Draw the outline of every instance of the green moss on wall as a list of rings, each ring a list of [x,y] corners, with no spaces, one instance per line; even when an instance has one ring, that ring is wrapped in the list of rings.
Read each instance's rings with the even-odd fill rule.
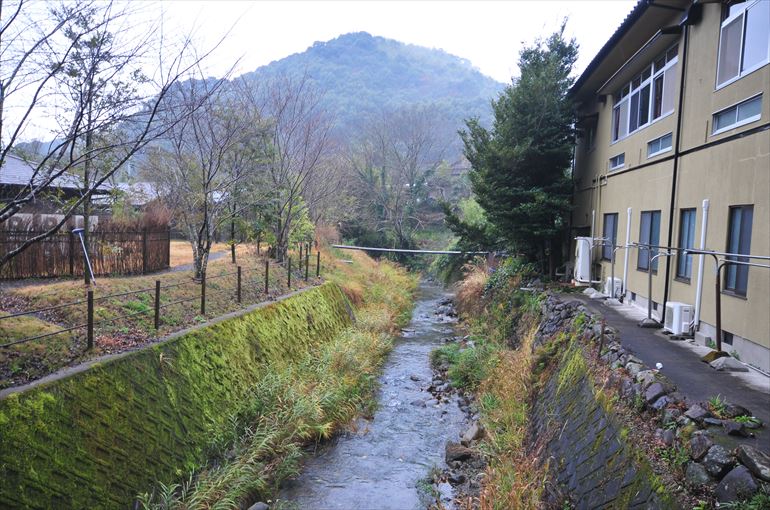
[[[85,371],[11,395],[0,401],[0,507],[25,508],[128,508],[135,494],[158,480],[177,478],[202,463],[209,431],[218,429],[247,389],[266,371],[290,364],[292,360],[334,336],[351,322],[346,299],[336,284],[325,284],[240,316],[208,326],[120,358],[98,364]]]

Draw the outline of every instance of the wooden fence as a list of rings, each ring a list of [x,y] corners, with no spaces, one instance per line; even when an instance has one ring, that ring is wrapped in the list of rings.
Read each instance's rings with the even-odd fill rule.
[[[168,229],[156,230],[130,231],[107,231],[93,230],[89,236],[89,255],[95,275],[117,275],[144,274],[168,268],[170,263],[170,233]],[[0,268],[0,279],[17,279],[37,277],[83,276],[84,266],[82,248],[78,236],[70,232],[60,232],[48,238],[35,243]],[[0,230],[0,257],[12,250],[26,240],[43,232],[34,230],[15,231]]]

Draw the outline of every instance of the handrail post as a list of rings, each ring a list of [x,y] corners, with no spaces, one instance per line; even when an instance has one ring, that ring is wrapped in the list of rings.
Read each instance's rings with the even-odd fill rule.
[[[722,339],[721,316],[721,286],[720,277],[721,269],[724,264],[717,263],[715,282],[715,288],[716,326],[716,346],[718,352],[722,352]]]
[[[94,297],[93,290],[89,289],[87,292],[87,349],[89,350],[93,349],[94,345]]]
[[[242,282],[242,270],[240,265],[238,266],[237,267],[237,301],[240,305],[242,298],[241,300],[242,294],[241,290],[242,288],[241,284]]]
[[[615,257],[616,250],[615,246],[611,245],[612,250],[611,251],[611,279],[610,286],[611,298],[615,300],[615,288],[614,284],[615,276],[615,263],[616,255]]]
[[[206,307],[206,274],[204,271],[201,276],[201,290],[200,313],[201,315],[205,315]]]
[[[159,329],[160,317],[160,301],[161,281],[156,279],[155,284],[154,309],[154,327],[156,331]]]
[[[291,257],[288,257],[288,261],[287,278],[287,286],[290,290],[291,286]]]
[[[320,276],[320,251],[317,252],[316,263],[316,278],[319,278]]]
[[[269,293],[269,259],[265,259],[265,277],[264,284],[265,294],[268,295]]]

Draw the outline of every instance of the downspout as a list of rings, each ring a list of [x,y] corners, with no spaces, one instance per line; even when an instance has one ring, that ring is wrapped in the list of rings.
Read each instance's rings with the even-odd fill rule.
[[[629,257],[629,248],[631,240],[631,230],[632,208],[629,207],[627,210],[627,222],[626,237],[624,253],[623,283],[623,286],[621,295],[625,298],[627,290],[628,263]]]
[[[666,246],[672,246],[673,235],[674,209],[676,201],[676,196],[678,176],[678,169],[681,149],[682,129],[682,125],[683,121],[682,116],[687,66],[689,31],[689,25],[683,24],[683,42],[681,74],[677,115],[676,143],[673,158],[673,165],[669,215],[668,233]],[[666,304],[669,298],[670,284],[671,257],[666,257],[666,265],[663,300],[662,304],[661,322],[665,323]],[[647,299],[651,299],[650,295]]]
[[[699,255],[699,263],[697,283],[696,298],[694,317],[693,327],[696,332],[699,328],[702,294],[702,287],[704,271],[704,255]],[[702,205],[702,222],[700,244],[699,249],[702,251],[706,249],[706,242],[708,221],[709,203],[709,199],[704,199]]]

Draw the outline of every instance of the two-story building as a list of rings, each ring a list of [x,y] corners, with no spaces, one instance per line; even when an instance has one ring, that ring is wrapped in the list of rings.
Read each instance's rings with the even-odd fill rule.
[[[613,292],[614,285],[604,285],[611,273],[614,251],[616,284],[625,301],[646,308],[651,298],[656,319],[665,321],[666,303],[690,305],[687,327],[699,343],[710,344],[716,337],[716,266],[722,260],[770,265],[770,260],[746,256],[770,257],[770,4],[770,0],[725,1],[641,0],[588,66],[570,91],[577,104],[580,135],[575,151],[572,237],[584,236],[594,241],[588,254],[590,271],[580,277]],[[723,349],[763,370],[770,371],[770,268],[727,263],[719,274]],[[722,255],[691,255],[683,249],[711,250]],[[648,292],[648,272],[652,271],[652,293]]]

